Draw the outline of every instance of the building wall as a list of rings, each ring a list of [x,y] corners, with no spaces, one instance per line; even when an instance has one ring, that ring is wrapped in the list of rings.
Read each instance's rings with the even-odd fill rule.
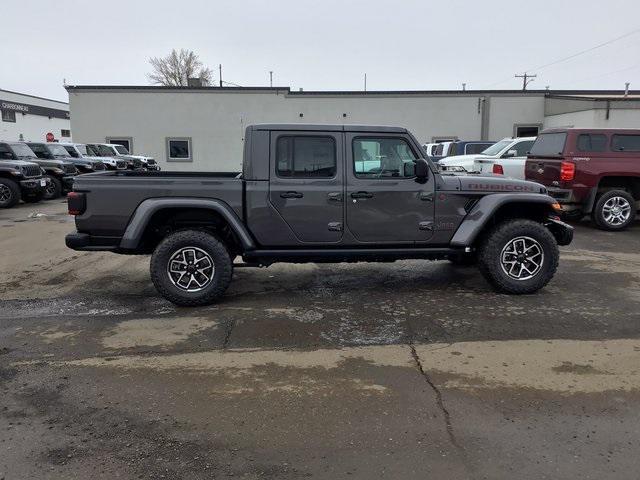
[[[62,130],[71,130],[69,118],[61,118],[51,117],[29,113],[22,113],[16,110],[15,114],[16,122],[10,122],[0,121],[0,139],[4,140],[15,141],[21,140],[28,141],[45,141],[46,134],[50,132],[54,134],[55,138],[66,141],[70,141],[72,137],[62,137]],[[0,109],[3,102],[31,105],[49,108],[57,110],[69,111],[69,107],[67,103],[1,90],[0,91]]]
[[[588,128],[640,128],[640,109],[611,109],[609,113],[609,119],[606,118],[606,109],[599,108],[587,110],[547,116],[544,123],[544,128],[563,127]]]
[[[407,127],[423,143],[431,142],[434,137],[455,137],[468,140],[481,139],[483,128],[482,112],[478,101],[483,97],[473,93],[437,94],[403,93],[375,94],[325,94],[289,93],[288,89],[274,90],[236,90],[228,89],[186,90],[95,89],[85,88],[79,90],[69,89],[69,96],[74,140],[78,142],[104,142],[107,137],[132,137],[134,153],[154,156],[164,170],[240,170],[244,128],[251,123],[330,123],[394,125]],[[489,140],[512,136],[514,124],[543,123],[544,97],[527,98],[513,94],[506,98],[492,97],[488,126]],[[194,162],[167,162],[166,137],[191,137]]]

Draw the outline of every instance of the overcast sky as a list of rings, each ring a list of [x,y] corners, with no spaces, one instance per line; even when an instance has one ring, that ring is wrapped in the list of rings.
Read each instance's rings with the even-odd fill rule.
[[[322,0],[174,1],[158,0],[110,0],[106,2],[71,0],[0,0],[2,19],[0,47],[0,88],[67,101],[62,79],[73,85],[148,84],[149,57],[166,55],[172,48],[192,48],[205,64],[217,70],[218,63],[223,65],[223,79],[244,86],[269,85],[269,70],[274,70],[274,85],[311,90],[362,90],[365,71],[369,90],[459,89],[464,81],[469,89],[513,89],[522,85],[512,75],[526,70],[539,75],[530,88],[577,89],[623,89],[625,80],[640,90],[640,32],[570,60],[536,70],[537,68],[640,28],[640,0],[539,0],[530,2],[498,0]]]

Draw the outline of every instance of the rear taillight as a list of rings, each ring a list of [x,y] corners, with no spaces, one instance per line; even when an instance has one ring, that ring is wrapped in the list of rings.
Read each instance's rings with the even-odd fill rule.
[[[563,181],[570,181],[574,179],[575,175],[575,164],[571,162],[567,162],[563,161],[560,166],[560,179]]]
[[[67,194],[68,212],[71,215],[80,215],[85,212],[86,206],[86,199],[84,193],[74,192],[72,191]]]
[[[492,172],[495,174],[504,175],[504,171],[502,165],[497,164],[493,164]]]

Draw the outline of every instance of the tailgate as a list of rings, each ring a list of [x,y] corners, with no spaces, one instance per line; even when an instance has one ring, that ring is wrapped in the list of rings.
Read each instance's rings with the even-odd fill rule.
[[[496,159],[491,158],[489,159],[475,159],[474,164],[473,171],[480,173],[493,173],[493,166],[496,162]]]
[[[534,181],[542,184],[546,186],[555,185],[560,181],[560,176],[561,164],[565,159],[561,157],[528,157],[525,169],[525,176],[526,180]]]

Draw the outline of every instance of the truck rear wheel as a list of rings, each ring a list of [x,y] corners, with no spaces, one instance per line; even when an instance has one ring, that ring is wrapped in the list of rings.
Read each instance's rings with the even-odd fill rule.
[[[12,180],[4,178],[0,178],[0,208],[9,208],[15,206],[19,202],[20,198],[20,188],[18,184]]]
[[[176,305],[185,306],[194,306],[211,304],[224,294],[231,281],[233,269],[232,260],[224,244],[214,236],[206,232],[195,230],[184,230],[169,235],[161,241],[152,254],[150,265],[151,278],[156,288],[161,295]]]
[[[623,190],[610,190],[601,195],[596,202],[593,213],[593,220],[597,227],[603,230],[612,231],[627,229],[634,220],[636,215],[635,200],[629,193]]]
[[[559,254],[558,246],[555,239],[549,230],[541,224],[534,221],[523,219],[515,219],[499,224],[490,231],[480,246],[478,254],[478,262],[479,268],[484,277],[499,291],[512,294],[522,294],[533,293],[544,287],[553,277],[558,266]]]

